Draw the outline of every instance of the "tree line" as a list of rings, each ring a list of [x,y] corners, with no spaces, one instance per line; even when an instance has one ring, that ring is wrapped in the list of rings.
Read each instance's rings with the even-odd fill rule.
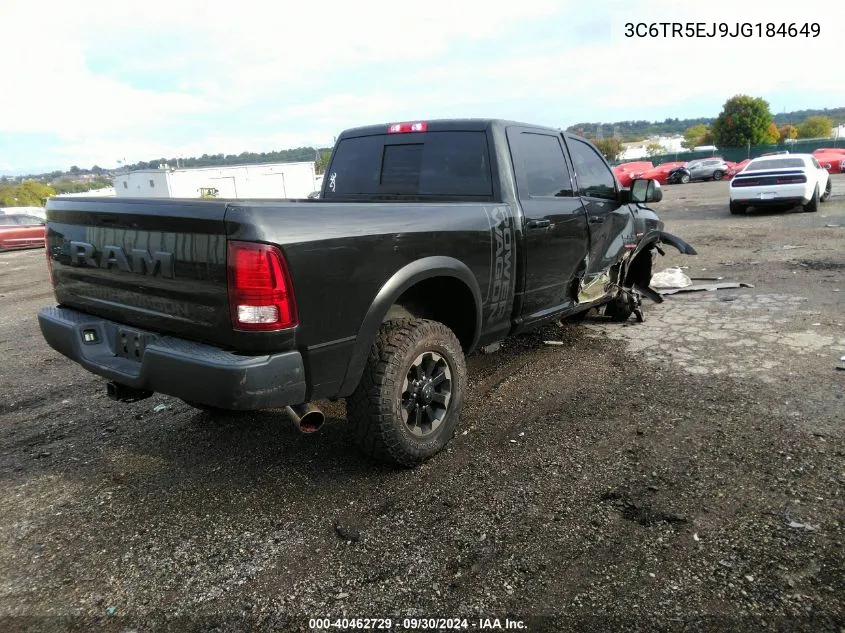
[[[763,99],[744,95],[736,95],[726,101],[719,115],[714,120],[686,119],[684,123],[695,122],[682,130],[674,132],[683,134],[682,146],[690,150],[699,146],[715,145],[720,148],[733,148],[751,145],[773,145],[797,139],[825,138],[830,136],[834,125],[845,117],[845,107],[827,111],[831,116],[819,114],[817,110],[801,111],[808,114],[798,125],[784,122],[788,115],[780,115],[780,126],[777,117],[771,113],[769,103]],[[617,160],[624,150],[624,139],[616,136],[612,138],[591,139],[606,158],[611,161]],[[646,146],[647,156],[656,156],[667,152],[656,142]],[[589,137],[580,127],[574,132]]]
[[[31,179],[20,182],[14,182],[5,178],[0,180],[0,207],[36,206],[43,207],[46,203],[47,199],[53,196],[68,193],[78,193],[112,186],[112,179],[102,176],[85,182],[76,182],[66,179],[48,184]]]

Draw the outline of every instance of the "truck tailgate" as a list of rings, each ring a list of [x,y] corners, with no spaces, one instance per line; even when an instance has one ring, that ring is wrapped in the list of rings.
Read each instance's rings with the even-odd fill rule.
[[[132,200],[85,198],[51,199],[47,205],[47,254],[52,266],[56,298],[60,304],[125,324],[161,333],[171,333],[193,339],[226,345],[232,336],[227,287],[225,215],[228,202],[209,200]]]

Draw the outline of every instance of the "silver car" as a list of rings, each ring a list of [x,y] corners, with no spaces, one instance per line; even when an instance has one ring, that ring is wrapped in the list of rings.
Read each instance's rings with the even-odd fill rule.
[[[685,166],[690,172],[690,180],[721,180],[729,170],[729,167],[723,159],[719,158],[708,158],[689,161]]]

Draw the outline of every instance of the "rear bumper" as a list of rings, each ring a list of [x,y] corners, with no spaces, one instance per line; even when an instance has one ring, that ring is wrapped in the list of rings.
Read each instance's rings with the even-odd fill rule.
[[[43,336],[50,346],[94,374],[137,389],[162,393],[206,405],[235,410],[252,410],[298,404],[305,402],[306,382],[302,356],[296,351],[256,356],[244,356],[212,346],[127,327],[115,322],[86,314],[69,308],[47,307],[39,311],[38,318]],[[83,337],[84,331],[94,331],[96,341],[86,342]],[[134,354],[136,344],[141,350],[138,355]]]
[[[732,201],[755,206],[759,206],[769,204],[773,205],[792,204],[807,204],[814,194],[814,187],[812,183],[802,184],[769,186],[737,187],[731,187],[730,197]]]

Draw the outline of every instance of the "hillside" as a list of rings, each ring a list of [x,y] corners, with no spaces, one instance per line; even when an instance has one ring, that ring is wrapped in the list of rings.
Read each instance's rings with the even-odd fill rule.
[[[609,123],[587,122],[578,123],[567,128],[571,132],[580,132],[587,136],[596,137],[599,125],[603,137],[616,135],[627,141],[641,140],[653,136],[661,136],[682,135],[687,128],[700,124],[710,125],[716,117],[687,119],[668,118],[661,122],[652,122],[643,120],[631,121],[622,121]],[[822,115],[831,118],[835,124],[845,124],[845,107],[829,109],[813,109],[773,114],[774,120],[777,125],[791,124],[796,125],[810,116]]]

